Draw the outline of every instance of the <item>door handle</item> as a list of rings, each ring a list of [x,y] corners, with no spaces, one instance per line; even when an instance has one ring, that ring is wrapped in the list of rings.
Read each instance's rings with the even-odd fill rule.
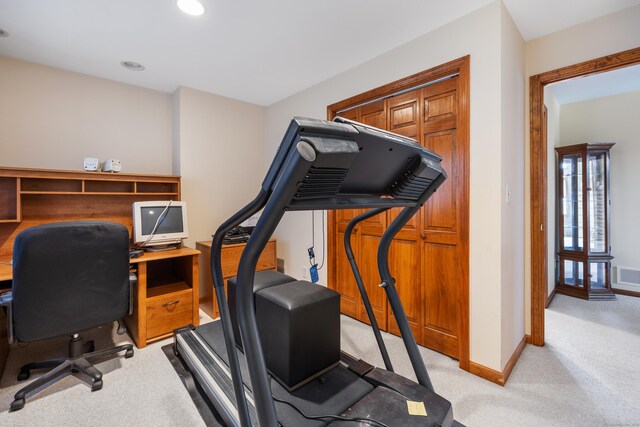
[[[161,305],[166,308],[167,307],[171,306],[172,305],[178,304],[180,301],[178,300],[174,300],[176,301],[167,302]]]

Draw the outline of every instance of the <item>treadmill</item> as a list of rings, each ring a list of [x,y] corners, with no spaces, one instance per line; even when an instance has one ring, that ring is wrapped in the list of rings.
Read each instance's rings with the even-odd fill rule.
[[[457,426],[450,402],[436,394],[410,328],[389,269],[388,254],[393,237],[412,218],[447,177],[440,164],[441,158],[409,138],[339,117],[332,121],[295,117],[291,121],[256,198],[223,223],[213,236],[210,262],[220,319],[197,327],[190,326],[174,330],[174,351],[203,391],[225,424],[229,426],[411,426]],[[281,275],[286,283],[260,290],[260,272],[255,273],[258,258],[286,211],[327,210],[332,209],[368,209],[350,222],[345,231],[345,249],[386,369],[378,368],[339,350],[339,295],[328,288]],[[381,282],[396,320],[417,381],[410,380],[395,373],[368,298],[350,243],[351,232],[359,222],[392,209],[403,208],[383,234],[379,244],[377,260]],[[225,234],[261,209],[262,213],[241,256],[237,277],[229,281],[229,304],[222,279],[221,248]],[[325,363],[301,381],[289,379],[314,364]],[[328,360],[317,362],[325,348],[331,354]],[[292,360],[296,352],[303,357]]]

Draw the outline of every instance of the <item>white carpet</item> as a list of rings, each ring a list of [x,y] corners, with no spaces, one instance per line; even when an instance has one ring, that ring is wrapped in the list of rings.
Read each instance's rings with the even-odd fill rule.
[[[527,345],[505,388],[488,382],[458,369],[456,360],[421,348],[436,390],[452,402],[456,419],[469,426],[640,426],[640,366],[637,359],[640,354],[640,299],[622,296],[612,302],[590,302],[557,295],[547,313],[547,345],[542,348]],[[160,347],[171,340],[156,343],[136,352],[132,359],[117,358],[97,365],[103,373],[104,388],[92,394],[89,387],[72,376],[28,399],[24,409],[13,413],[7,412],[14,393],[23,386],[15,380],[19,366],[30,361],[62,356],[66,351],[66,338],[42,343],[35,343],[12,349],[0,383],[0,426],[99,426],[132,425],[151,426],[203,426],[201,418],[183,386]],[[345,351],[378,365],[382,364],[370,327],[343,316],[342,321],[342,344]],[[384,333],[391,357],[397,372],[412,377],[410,366],[400,339]],[[104,328],[86,336],[95,339],[97,349],[128,340]]]

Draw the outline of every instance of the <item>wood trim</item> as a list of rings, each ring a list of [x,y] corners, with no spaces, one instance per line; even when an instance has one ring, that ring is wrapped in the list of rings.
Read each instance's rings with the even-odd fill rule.
[[[527,344],[532,344],[532,340],[531,335],[527,334],[525,334],[525,339]]]
[[[505,384],[510,376],[512,371],[520,357],[527,343],[526,336],[523,337],[509,360],[505,366],[503,373],[503,381],[501,385]]]
[[[502,372],[494,370],[485,366],[472,361],[469,362],[469,372],[475,375],[485,379],[501,386],[505,386],[511,373],[528,342],[528,335],[524,335],[522,339],[509,360],[505,366],[504,370]]]
[[[547,223],[546,212],[547,189],[546,168],[547,158],[541,131],[544,101],[544,87],[548,84],[576,77],[599,73],[640,63],[640,48],[633,49],[535,75],[530,77],[530,174],[531,262],[531,336],[532,344],[539,346],[544,345],[544,309],[546,302],[547,287],[546,234]]]
[[[633,291],[622,289],[617,288],[613,288],[611,289],[614,294],[618,294],[623,295],[635,297],[640,297],[640,292]]]
[[[556,294],[557,290],[558,289],[554,288],[551,293],[547,296],[546,301],[545,308],[548,308]]]
[[[472,374],[482,378],[499,385],[504,386],[503,377],[503,373],[492,369],[485,366],[472,361],[469,361],[469,372]]]
[[[455,73],[459,74],[458,98],[459,102],[457,135],[459,143],[468,149],[470,144],[470,56],[468,55],[393,82],[347,99],[327,106],[327,117],[330,121],[336,116],[336,112],[407,89],[424,84]],[[469,208],[462,214],[460,231],[462,249],[467,257],[460,262],[464,279],[458,302],[460,318],[458,336],[458,345],[459,367],[464,370],[471,372],[470,360],[469,313]],[[336,268],[337,264],[335,251],[328,250],[328,284],[332,289],[336,278]],[[328,248],[335,247],[336,242],[335,217],[335,211],[329,211],[327,236]],[[462,167],[461,178],[462,185],[460,189],[465,196],[469,207],[469,193],[470,183],[469,164],[468,160]]]
[[[327,116],[330,121],[335,117],[337,111],[341,111],[375,99],[380,98],[433,81],[451,74],[459,72],[466,62],[468,72],[468,63],[471,56],[467,56],[445,63],[424,71],[422,71],[402,79],[387,84],[344,100],[332,104],[327,107]]]
[[[129,178],[141,180],[162,181],[167,180],[173,180],[180,177],[176,175],[152,174],[142,174],[126,172],[119,172],[115,173],[107,172],[91,172],[80,170],[65,170],[49,169],[29,168],[0,166],[0,176],[39,177],[43,177],[50,178],[52,174],[56,177],[64,178],[83,179],[81,178],[89,179],[93,178],[103,180],[113,179],[114,180],[121,180],[124,178]]]
[[[462,166],[460,181],[461,185],[460,190],[466,199],[467,209],[462,209],[460,223],[461,245],[462,251],[466,256],[466,260],[462,259],[460,265],[463,284],[460,289],[460,297],[458,301],[459,313],[459,368],[469,371],[470,367],[470,316],[469,312],[470,300],[470,292],[469,288],[470,278],[469,268],[470,202],[470,168],[469,155]],[[458,70],[459,74],[459,102],[457,135],[459,144],[464,147],[463,149],[470,153],[470,56],[465,56]]]

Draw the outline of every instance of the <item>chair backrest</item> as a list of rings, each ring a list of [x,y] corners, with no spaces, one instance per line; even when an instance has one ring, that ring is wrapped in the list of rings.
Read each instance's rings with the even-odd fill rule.
[[[128,310],[130,294],[129,279],[129,236],[126,227],[120,224],[101,221],[80,221],[47,224],[26,229],[16,236],[13,253],[13,306],[14,334],[19,341],[28,342],[68,335],[107,324],[125,316]]]

